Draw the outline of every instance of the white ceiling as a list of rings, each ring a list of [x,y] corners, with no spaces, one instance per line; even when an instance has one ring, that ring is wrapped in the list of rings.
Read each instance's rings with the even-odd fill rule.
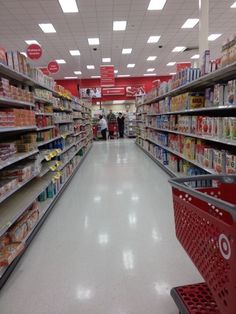
[[[155,73],[162,75],[175,71],[175,67],[165,67],[169,61],[189,61],[191,56],[198,51],[179,53],[173,53],[172,49],[176,46],[196,46],[198,42],[198,25],[193,29],[181,29],[182,24],[189,18],[198,18],[198,0],[168,0],[162,11],[146,11],[150,0],[77,0],[79,8],[79,13],[63,13],[57,0],[0,0],[0,45],[8,49],[26,51],[25,39],[36,39],[43,47],[43,57],[36,64],[40,66],[44,66],[53,59],[65,59],[67,63],[61,66],[61,71],[54,77],[58,79],[67,76],[74,76],[73,71],[82,70],[82,79],[95,75],[99,75],[99,67],[101,63],[102,57],[111,57],[111,63],[119,70],[119,74],[130,74],[134,76],[142,76],[148,68],[155,68]],[[227,37],[235,33],[236,25],[236,9],[229,8],[234,1],[226,0],[210,0],[210,28],[209,33],[223,33],[222,37],[215,41],[210,43],[213,58],[219,55],[221,46]],[[112,32],[113,20],[127,20],[127,31]],[[39,23],[52,23],[57,32],[52,34],[44,34],[38,26]],[[100,37],[98,51],[94,52],[93,47],[88,45],[88,39],[92,37]],[[156,44],[147,44],[147,38],[152,35],[161,35],[160,41]],[[121,55],[122,48],[134,48],[131,55]],[[80,49],[81,56],[71,56],[69,50]],[[157,55],[157,60],[147,63],[146,58],[151,55]],[[87,70],[86,65],[95,64],[95,70]],[[127,63],[135,63],[136,67],[127,69]],[[162,49],[157,47],[163,45]]]

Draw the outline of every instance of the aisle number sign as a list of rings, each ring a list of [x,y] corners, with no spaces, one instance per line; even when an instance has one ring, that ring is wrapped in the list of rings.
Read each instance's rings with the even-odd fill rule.
[[[60,66],[59,68],[59,64],[55,61],[52,61],[48,63],[48,71],[53,74],[57,73],[58,71],[59,73]]]

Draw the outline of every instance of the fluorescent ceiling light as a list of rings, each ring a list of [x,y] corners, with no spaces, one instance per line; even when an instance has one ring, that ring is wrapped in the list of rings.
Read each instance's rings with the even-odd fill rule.
[[[212,34],[208,36],[208,41],[214,41],[219,38],[222,34]]]
[[[161,10],[163,9],[165,5],[167,0],[150,0],[149,7],[148,5],[148,10]]]
[[[121,104],[125,103],[125,100],[115,100],[114,99],[113,104]]]
[[[93,65],[87,65],[87,69],[95,69],[95,66]]]
[[[135,66],[135,64],[129,64],[128,63],[127,68],[134,68]]]
[[[179,46],[175,47],[172,51],[173,52],[182,52],[187,48],[184,46]]]
[[[128,74],[124,75],[118,75],[118,77],[130,77],[130,75]]]
[[[147,42],[148,43],[157,43],[159,40],[161,36],[150,36]]]
[[[65,64],[67,62],[63,59],[58,59],[55,61],[59,64]]]
[[[175,62],[171,62],[167,63],[167,66],[173,66],[177,63]]]
[[[100,43],[99,38],[88,38],[88,41],[89,45],[99,45]]]
[[[236,2],[234,2],[231,6],[231,8],[236,8]]]
[[[66,13],[75,13],[79,11],[78,8],[76,1],[77,0],[58,0],[63,12]]]
[[[152,72],[156,69],[154,68],[151,68],[147,69],[147,72]]]
[[[98,75],[94,76],[91,76],[91,78],[100,78],[100,76]]]
[[[113,21],[113,31],[122,31],[126,30],[127,22],[128,21]]]
[[[118,70],[114,70],[114,73],[117,74],[118,72]]]
[[[172,73],[168,73],[171,75],[176,75],[176,72],[170,72]]]
[[[122,50],[122,54],[131,54],[132,50],[132,48],[123,48]]]
[[[183,24],[181,28],[192,28],[196,26],[198,24],[199,20],[198,18],[189,18],[189,20],[188,18],[184,24]]]
[[[155,73],[145,73],[144,76],[157,76],[157,74]]]
[[[28,45],[35,44],[39,45],[38,41],[34,40],[25,40],[25,41]]]
[[[27,57],[27,56],[26,52],[19,52],[26,57]]]
[[[192,56],[191,59],[199,59],[200,57],[200,55],[198,54],[196,54]]]
[[[78,50],[70,50],[70,54],[73,56],[79,56],[80,55],[80,51]]]
[[[74,71],[74,74],[77,75],[81,75],[83,73],[80,71]]]
[[[41,28],[44,33],[56,33],[56,31],[54,27],[51,23],[41,23],[43,24],[38,24],[40,28]]]
[[[152,61],[156,60],[157,56],[149,56],[147,59],[147,61]]]
[[[72,76],[68,77],[63,77],[66,79],[75,79],[79,78],[75,76]]]
[[[102,62],[107,63],[111,62],[111,58],[102,58]]]

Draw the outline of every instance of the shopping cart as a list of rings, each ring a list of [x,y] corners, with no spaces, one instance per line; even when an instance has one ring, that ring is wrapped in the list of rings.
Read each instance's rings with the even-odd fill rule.
[[[174,211],[176,231],[176,236],[198,269],[205,281],[204,283],[173,288],[171,294],[181,314],[190,314],[235,314],[236,312],[236,176],[207,175],[187,178],[177,178],[170,180],[172,187]],[[193,182],[195,186],[212,186],[201,188],[193,188]]]
[[[116,121],[110,121],[109,123],[108,121],[108,126],[109,138],[111,139],[118,138],[118,125]]]

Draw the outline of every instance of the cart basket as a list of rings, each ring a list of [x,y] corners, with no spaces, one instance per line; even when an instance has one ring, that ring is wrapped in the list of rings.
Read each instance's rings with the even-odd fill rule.
[[[221,313],[224,314],[236,314],[236,176],[226,175],[205,175],[200,176],[181,178],[177,178],[170,180],[172,187],[176,234],[178,239],[196,266],[206,282]],[[209,182],[211,187],[197,188],[193,188],[190,186],[202,186],[205,184],[209,186]]]

